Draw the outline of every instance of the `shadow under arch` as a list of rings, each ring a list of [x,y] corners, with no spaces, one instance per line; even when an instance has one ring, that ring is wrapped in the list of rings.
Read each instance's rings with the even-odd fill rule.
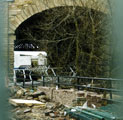
[[[36,14],[29,18],[19,25],[15,32],[16,36],[15,45],[15,50],[18,51],[22,50],[28,51],[26,50],[35,51],[46,51],[48,54],[48,62],[52,67],[56,67],[60,68],[61,67],[65,68],[69,66],[74,66],[76,71],[78,75],[87,76],[102,77],[100,76],[107,77],[109,76],[109,69],[106,68],[110,66],[109,65],[108,60],[110,56],[109,53],[109,44],[107,46],[107,42],[109,43],[108,34],[108,28],[107,30],[108,23],[107,21],[108,15],[96,10],[84,7],[80,7],[78,6],[76,7],[69,6],[65,7],[58,7],[46,10],[42,12]]]

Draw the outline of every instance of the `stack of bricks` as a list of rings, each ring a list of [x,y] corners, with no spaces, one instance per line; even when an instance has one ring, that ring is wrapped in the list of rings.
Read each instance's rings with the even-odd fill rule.
[[[78,103],[79,106],[79,104],[82,105],[87,101],[88,108],[89,107],[93,107],[94,104],[97,108],[103,106],[107,104],[108,103],[104,100],[103,99],[103,95],[102,94],[98,94],[94,92],[83,91],[79,91],[78,93],[77,91],[77,99],[76,99]]]
[[[56,88],[50,87],[38,87],[38,91],[40,91],[45,92],[45,93],[47,96],[48,97],[52,100],[56,102],[58,102],[64,105],[71,106],[82,106],[87,100],[88,106],[89,107],[93,107],[92,104],[93,104],[97,107],[103,106],[107,104],[107,102],[103,100],[103,94],[98,94],[94,92],[84,91],[77,91],[73,89],[69,90],[71,89],[60,89],[56,90]]]

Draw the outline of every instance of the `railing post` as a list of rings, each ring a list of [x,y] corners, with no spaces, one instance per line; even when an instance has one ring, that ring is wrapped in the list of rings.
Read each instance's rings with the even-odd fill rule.
[[[112,88],[112,80],[108,81],[110,82],[110,88]],[[110,99],[112,99],[112,91],[110,91]]]
[[[57,78],[56,89],[59,89],[60,86],[59,81],[60,83],[59,75]]]
[[[32,91],[34,88],[34,84],[31,74],[32,72],[30,70],[29,76],[30,80],[32,83]]]
[[[16,74],[16,70],[14,70],[14,84],[15,86],[17,81]]]
[[[45,78],[46,77],[42,76],[43,84],[44,87],[45,85]]]
[[[59,81],[57,81],[58,85],[58,89],[60,86],[59,82],[60,84],[60,80],[59,75],[57,80]]]
[[[80,80],[77,76],[77,89],[80,90],[80,87],[78,85],[80,84]]]
[[[26,77],[25,70],[23,70],[24,77],[23,82],[23,89],[25,86],[25,81]]]

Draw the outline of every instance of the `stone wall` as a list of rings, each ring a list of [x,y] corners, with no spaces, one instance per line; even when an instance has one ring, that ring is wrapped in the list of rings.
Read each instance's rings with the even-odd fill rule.
[[[107,3],[107,0],[75,0],[77,1],[69,0],[16,0],[13,2],[9,3],[9,33],[14,33],[17,27],[24,21],[35,14],[43,11],[49,9],[61,6],[79,6],[86,7],[90,8],[95,9],[98,11],[107,12],[108,10],[106,3]]]
[[[87,100],[88,102],[88,106],[91,107],[92,107],[92,104],[96,105],[96,107],[101,107],[99,106],[105,105],[108,103],[102,99],[103,97],[103,95],[102,94],[98,94],[94,92],[82,91],[77,91],[73,89],[69,90],[63,89],[56,90],[55,88],[43,87],[38,87],[38,91],[41,91],[46,93],[47,97],[56,102],[58,102],[64,105],[70,106],[83,105]]]
[[[53,101],[60,102],[61,104],[71,106],[73,104],[73,100],[76,100],[77,96],[76,92],[72,90],[54,90],[53,93]]]

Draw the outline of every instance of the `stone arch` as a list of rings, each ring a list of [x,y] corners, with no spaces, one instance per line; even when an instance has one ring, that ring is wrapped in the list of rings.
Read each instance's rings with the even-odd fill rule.
[[[108,12],[107,4],[107,0],[75,0],[15,0],[14,2],[10,2],[9,5],[9,57],[9,68],[11,68],[10,71],[13,69],[14,53],[13,55],[14,47],[14,40],[16,39],[15,32],[15,31],[20,24],[29,18],[37,13],[41,12],[45,10],[57,7],[64,6],[81,6],[90,8],[95,9],[98,11],[105,12],[105,13]]]
[[[20,0],[16,0],[15,3],[11,4],[10,7],[10,15],[11,15],[9,23],[9,27],[10,33],[14,33],[14,32],[19,25],[24,21],[35,14],[51,8],[62,6],[84,6],[95,9],[98,11],[106,12],[107,10],[104,4],[105,3],[104,0],[103,1],[102,3],[101,1],[103,0],[100,0],[100,2],[96,2],[98,1],[96,0],[91,0],[94,2],[89,2],[89,0],[75,0],[77,1],[71,0],[21,0],[21,2],[18,1]]]

